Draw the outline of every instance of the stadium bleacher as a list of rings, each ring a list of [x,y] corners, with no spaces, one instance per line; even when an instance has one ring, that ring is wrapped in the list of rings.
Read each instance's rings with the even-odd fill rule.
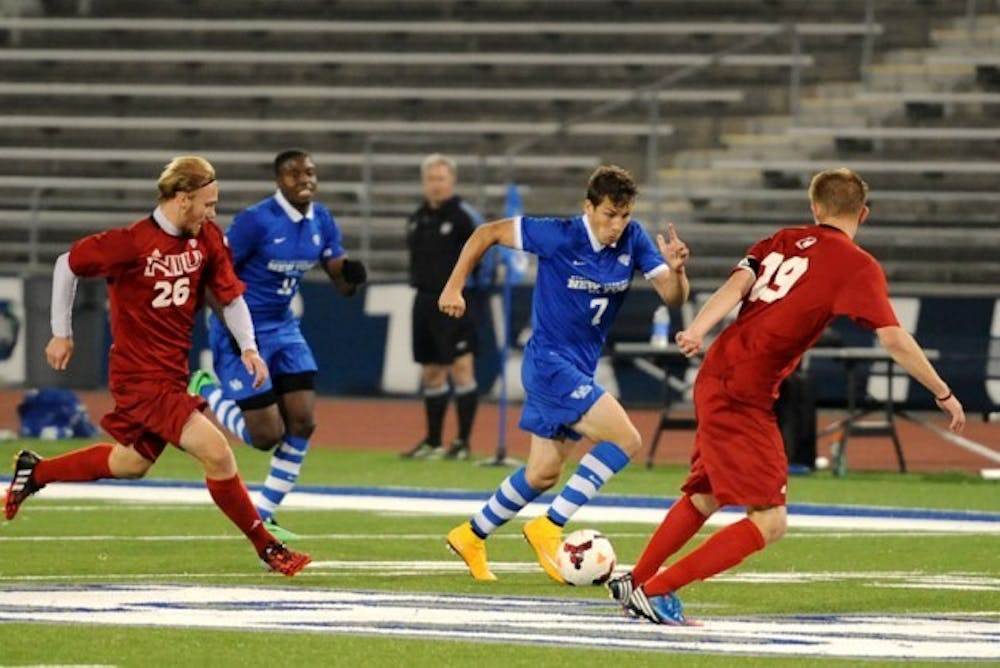
[[[489,214],[500,214],[507,179],[522,184],[526,210],[541,213],[573,213],[587,172],[603,160],[627,165],[644,181],[641,216],[676,219],[700,259],[706,285],[715,282],[732,260],[732,248],[716,243],[720,227],[754,233],[777,224],[803,222],[802,195],[810,170],[846,162],[870,179],[877,216],[921,248],[946,244],[980,272],[949,272],[950,280],[1000,283],[1000,263],[992,240],[984,241],[973,258],[963,246],[961,230],[986,230],[996,222],[997,52],[1000,19],[990,1],[971,16],[966,0],[889,3],[708,0],[699,4],[669,0],[480,3],[437,0],[381,0],[345,5],[308,0],[298,3],[169,0],[151,8],[113,0],[21,2],[21,11],[0,17],[0,218],[4,226],[0,269],[39,271],[66,237],[108,225],[148,207],[152,177],[173,152],[201,151],[220,166],[224,191],[221,220],[269,191],[269,156],[286,145],[303,145],[317,153],[325,198],[382,279],[402,276],[403,217],[418,199],[417,167],[421,155],[436,149],[457,154],[465,195]],[[887,264],[891,281],[930,283],[937,268],[916,252]],[[878,252],[891,253],[893,241],[872,237]]]

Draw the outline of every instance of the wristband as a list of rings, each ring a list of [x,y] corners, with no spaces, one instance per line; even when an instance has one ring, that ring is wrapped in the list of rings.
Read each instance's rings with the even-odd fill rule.
[[[935,397],[936,401],[942,403],[946,401],[954,396],[953,391],[949,391],[948,394],[943,397],[939,398]]]

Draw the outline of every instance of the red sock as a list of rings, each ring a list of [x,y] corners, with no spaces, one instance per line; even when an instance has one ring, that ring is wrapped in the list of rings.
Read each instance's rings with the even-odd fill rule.
[[[35,468],[34,473],[35,481],[41,485],[57,482],[84,482],[113,477],[109,465],[109,457],[114,446],[107,443],[100,443],[89,447],[73,451],[56,457],[42,459]]]
[[[642,585],[647,596],[661,595],[675,591],[695,580],[703,580],[738,564],[751,554],[764,548],[765,541],[760,531],[748,517],[715,532],[697,548],[659,574],[649,579]]]
[[[693,536],[698,532],[707,519],[693,504],[688,495],[684,495],[674,503],[649,541],[631,572],[636,585],[640,585],[656,574],[659,568],[670,556],[676,552]]]
[[[259,554],[268,544],[276,539],[265,528],[256,509],[252,503],[247,490],[240,477],[237,473],[231,478],[223,480],[206,479],[207,488],[215,503],[223,512],[251,541]]]

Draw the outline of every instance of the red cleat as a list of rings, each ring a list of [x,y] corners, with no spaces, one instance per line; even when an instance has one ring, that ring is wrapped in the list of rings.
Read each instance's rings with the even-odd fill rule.
[[[34,471],[41,458],[38,454],[29,450],[22,450],[17,453],[14,462],[14,473],[13,478],[6,492],[4,502],[4,515],[7,520],[12,520],[16,515],[22,502],[45,486],[36,484],[34,477]]]
[[[287,576],[293,576],[305,568],[312,560],[310,555],[291,550],[282,543],[275,541],[268,544],[260,554],[261,560],[269,570],[282,573]]]

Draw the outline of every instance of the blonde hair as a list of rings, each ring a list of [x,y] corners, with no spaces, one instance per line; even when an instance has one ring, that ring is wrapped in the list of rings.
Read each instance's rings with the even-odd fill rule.
[[[453,177],[457,177],[457,165],[453,159],[441,153],[432,153],[424,158],[421,165],[421,175],[426,176],[427,172],[433,167],[439,165],[445,165],[451,173]]]
[[[199,156],[179,156],[173,158],[165,167],[160,176],[157,183],[160,201],[170,200],[179,192],[191,193],[215,181],[216,177],[214,167],[205,159]]]
[[[834,217],[859,214],[866,205],[869,189],[868,184],[854,171],[844,167],[840,167],[819,172],[813,176],[808,191],[811,202],[819,207],[826,216]]]

